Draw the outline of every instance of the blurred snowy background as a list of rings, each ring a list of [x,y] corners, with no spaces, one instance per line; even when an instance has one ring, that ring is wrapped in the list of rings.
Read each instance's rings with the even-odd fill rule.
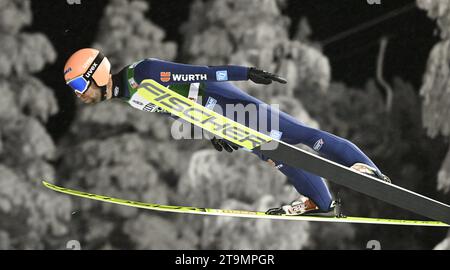
[[[103,50],[113,64],[113,72],[142,58],[152,57],[187,63],[212,65],[231,64],[259,67],[286,77],[290,84],[265,86],[242,82],[239,86],[268,103],[277,103],[284,110],[306,123],[349,139],[362,148],[396,184],[446,202],[450,202],[450,155],[448,139],[450,135],[450,3],[446,1],[418,0],[370,5],[363,0],[339,1],[236,0],[144,1],[140,0],[76,1],[0,0],[0,249],[64,249],[69,240],[79,240],[83,249],[365,249],[369,240],[379,240],[383,249],[450,249],[450,237],[446,229],[272,221],[165,214],[68,197],[43,188],[39,182],[44,179],[72,188],[128,199],[164,204],[263,211],[296,198],[296,192],[279,172],[244,152],[229,154],[216,152],[207,141],[174,141],[170,135],[171,121],[157,114],[139,113],[119,102],[109,102],[94,106],[81,105],[63,82],[64,60],[77,49],[92,46]],[[415,215],[341,187],[332,185],[333,192],[344,200],[344,213],[359,216],[422,219]]]

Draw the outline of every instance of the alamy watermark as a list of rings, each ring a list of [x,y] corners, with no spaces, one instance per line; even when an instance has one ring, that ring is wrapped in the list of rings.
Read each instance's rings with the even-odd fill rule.
[[[366,249],[371,250],[381,250],[381,245],[380,241],[376,240],[371,240],[367,242]]]
[[[374,4],[378,5],[381,5],[381,0],[366,0],[369,5],[376,5]]]
[[[71,240],[66,243],[66,249],[69,250],[81,250],[81,245],[79,241],[77,240]]]
[[[67,4],[72,5],[76,4],[79,5],[81,4],[81,0],[66,0]]]

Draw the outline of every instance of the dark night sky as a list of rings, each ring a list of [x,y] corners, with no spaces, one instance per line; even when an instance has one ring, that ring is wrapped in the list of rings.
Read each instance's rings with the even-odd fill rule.
[[[376,59],[378,53],[380,36],[389,36],[389,42],[386,53],[385,66],[386,77],[399,76],[413,83],[416,87],[420,86],[428,55],[433,45],[438,41],[438,37],[433,36],[435,23],[428,19],[425,11],[420,11],[414,7],[405,12],[387,19],[373,26],[355,33],[347,37],[325,46],[324,53],[330,58],[334,80],[343,81],[351,85],[362,86],[366,80],[374,75]],[[381,5],[368,5],[362,0],[348,0],[330,1],[326,0],[298,1],[292,0],[289,9],[289,17],[294,18],[299,13],[308,17],[313,31],[313,40],[323,41],[340,33],[357,27],[367,22],[373,21],[394,10],[413,4],[415,1],[398,0],[394,1],[383,1]]]
[[[374,25],[331,43],[324,47],[324,52],[330,59],[332,68],[333,80],[342,81],[353,86],[363,86],[368,79],[374,76],[376,59],[378,51],[378,42],[381,36],[387,35],[389,39],[385,62],[385,74],[388,79],[399,76],[413,83],[416,88],[420,86],[428,55],[433,45],[438,41],[438,37],[433,35],[436,24],[428,19],[425,12],[415,8],[411,8],[402,13],[384,20]],[[49,123],[48,127],[52,133],[58,133],[69,125],[73,116],[74,100],[72,93],[65,87],[62,74],[64,60],[77,49],[91,45],[97,34],[97,27],[107,1],[93,1],[81,0],[82,5],[69,5],[64,1],[32,1],[33,25],[25,30],[33,32],[37,31],[45,33],[57,51],[58,59],[54,64],[49,66],[38,75],[46,84],[55,89],[55,93],[64,110]],[[295,32],[297,23],[302,16],[307,16],[313,31],[312,40],[323,41],[342,33],[383,17],[387,13],[412,4],[415,0],[398,0],[392,1],[382,0],[382,5],[369,5],[363,0],[290,0],[284,13],[292,19],[291,33]],[[150,0],[150,10],[147,14],[153,22],[165,29],[168,40],[180,41],[178,30],[179,25],[188,18],[188,8],[193,0],[174,0],[170,1]]]

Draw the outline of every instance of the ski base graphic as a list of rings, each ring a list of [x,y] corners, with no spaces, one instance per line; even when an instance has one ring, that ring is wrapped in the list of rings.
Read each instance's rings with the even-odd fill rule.
[[[450,227],[450,225],[441,222],[435,221],[401,220],[391,219],[356,217],[329,217],[309,215],[307,216],[290,216],[282,215],[278,216],[272,215],[268,215],[263,212],[238,210],[232,210],[205,208],[190,207],[184,206],[173,206],[140,202],[116,198],[74,190],[62,187],[43,181],[42,180],[43,185],[48,188],[55,191],[66,194],[93,200],[106,202],[125,206],[157,211],[190,214],[231,217],[263,219],[278,220],[305,221],[321,222],[344,223],[366,224],[387,225],[419,226],[436,227]]]

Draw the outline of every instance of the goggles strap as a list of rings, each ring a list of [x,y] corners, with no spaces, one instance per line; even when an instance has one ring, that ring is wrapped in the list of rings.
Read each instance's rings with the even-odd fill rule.
[[[84,75],[91,75],[89,76],[92,77],[92,76],[100,65],[104,58],[104,56],[100,51],[97,56],[94,60],[92,64],[88,70]],[[101,92],[101,101],[107,100],[106,99],[107,87],[106,85],[104,86],[99,87]],[[89,74],[88,73],[91,69],[93,71]],[[94,80],[92,78],[87,78],[92,81]]]

